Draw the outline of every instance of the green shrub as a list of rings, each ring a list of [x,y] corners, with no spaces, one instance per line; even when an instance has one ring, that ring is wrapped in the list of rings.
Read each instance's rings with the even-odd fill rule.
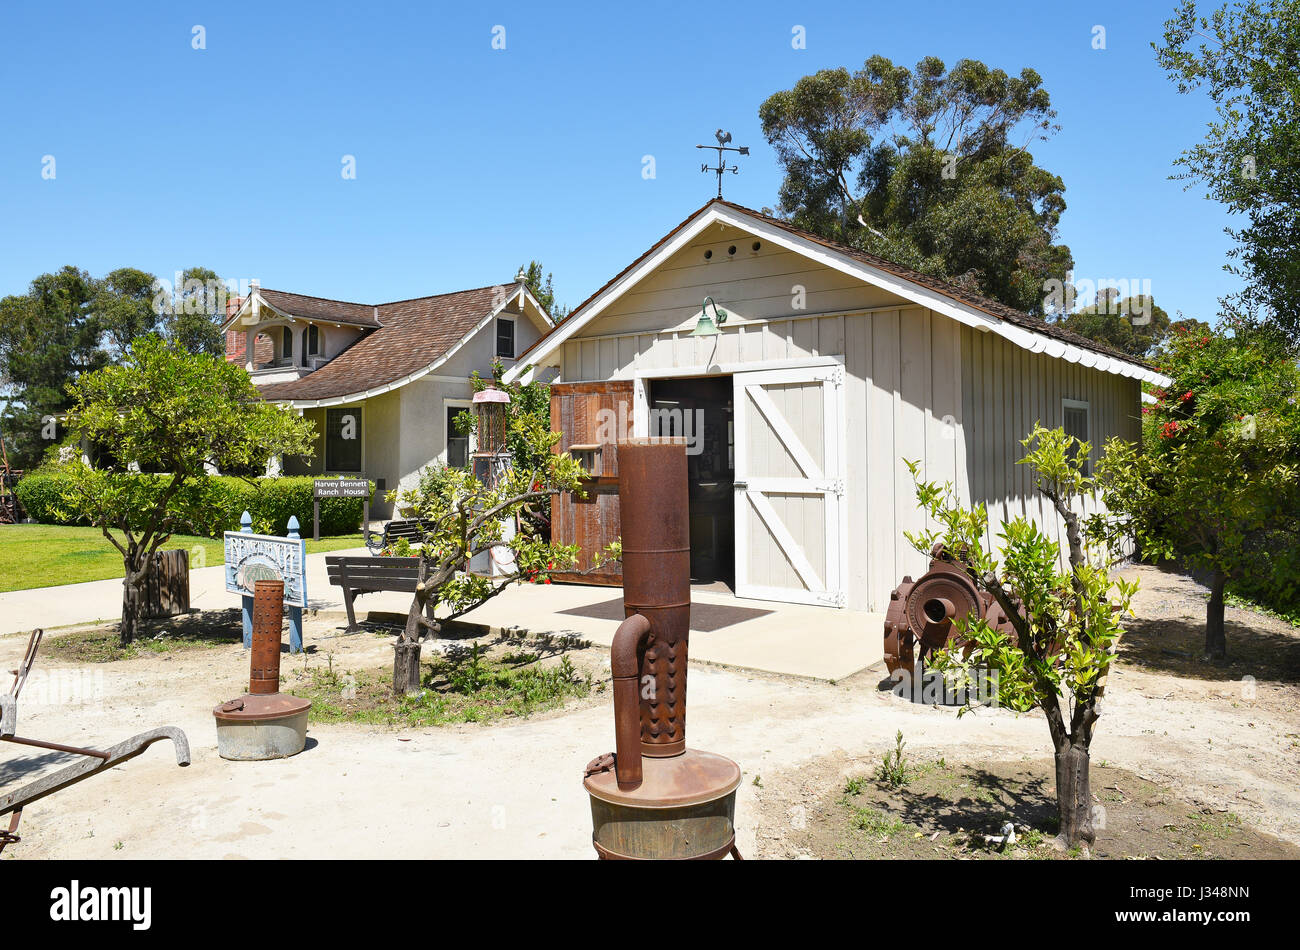
[[[44,524],[83,524],[87,521],[71,512],[64,512],[61,518],[56,513],[61,507],[61,494],[67,479],[56,470],[41,469],[26,475],[16,484],[14,491],[23,509],[32,520]]]
[[[232,476],[211,476],[206,479],[209,499],[204,508],[208,515],[203,522],[189,526],[193,534],[217,538],[225,530],[238,530],[243,511],[249,511],[256,531],[284,535],[290,516],[297,516],[304,535],[311,530],[313,509],[313,476],[244,479]],[[33,520],[46,524],[84,524],[86,520],[65,509],[61,518],[57,513],[62,508],[61,493],[68,476],[53,468],[36,471],[20,480],[15,490],[24,509]],[[358,531],[361,522],[362,504],[360,499],[321,499],[321,535],[340,535]]]
[[[277,534],[285,534],[290,516],[297,516],[304,535],[311,530],[313,509],[313,476],[290,476],[247,480],[231,476],[219,476],[210,479],[213,497],[210,507],[214,515],[208,525],[196,526],[200,533],[215,537],[225,530],[237,530],[243,510],[249,511],[256,530]],[[362,512],[361,499],[321,499],[321,535],[335,535],[351,533],[359,530]]]
[[[1251,562],[1242,575],[1230,581],[1227,588],[1229,592],[1291,618],[1300,617],[1300,545],[1286,532],[1279,531],[1266,536],[1251,548]]]

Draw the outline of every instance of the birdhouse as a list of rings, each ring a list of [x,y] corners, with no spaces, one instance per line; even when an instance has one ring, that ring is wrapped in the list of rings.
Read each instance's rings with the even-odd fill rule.
[[[507,409],[510,399],[508,394],[493,387],[489,387],[474,394],[472,400],[475,413],[476,429],[476,445],[475,454],[495,455],[506,451]]]

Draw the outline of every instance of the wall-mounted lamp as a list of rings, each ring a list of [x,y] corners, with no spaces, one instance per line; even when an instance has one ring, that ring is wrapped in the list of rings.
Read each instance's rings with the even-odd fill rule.
[[[702,311],[696,327],[689,335],[694,336],[715,336],[721,333],[720,326],[724,324],[728,316],[727,312],[718,307],[711,296],[706,296],[702,305]],[[707,307],[712,303],[716,321],[709,316]]]

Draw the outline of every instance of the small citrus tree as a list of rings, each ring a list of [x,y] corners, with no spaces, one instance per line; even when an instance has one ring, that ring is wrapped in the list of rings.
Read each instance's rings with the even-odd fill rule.
[[[919,480],[919,463],[909,462],[919,502],[937,527],[904,536],[920,552],[927,555],[937,542],[955,554],[974,583],[995,598],[1015,628],[1015,641],[977,617],[956,619],[957,632],[972,644],[972,650],[940,650],[933,664],[967,701],[958,714],[968,712],[977,698],[1024,713],[1037,707],[1045,714],[1054,750],[1060,845],[1089,850],[1095,839],[1089,776],[1090,750],[1102,689],[1137,583],[1110,579],[1111,558],[1106,548],[1094,542],[1075,506],[1094,491],[1093,481],[1082,469],[1090,447],[1063,432],[1036,426],[1021,444],[1028,450],[1021,462],[1033,470],[1037,489],[1048,499],[1065,525],[1068,544],[1067,566],[1062,570],[1060,544],[1033,521],[1020,516],[1002,524],[999,534],[1001,557],[989,547],[987,510],[982,503],[970,509],[957,504],[952,485]],[[986,672],[989,689],[971,689]]]
[[[61,518],[72,512],[89,520],[122,555],[124,567],[121,643],[133,641],[143,609],[143,587],[155,553],[174,531],[207,522],[203,510],[210,502],[208,468],[237,470],[264,464],[269,457],[284,453],[311,455],[312,424],[282,408],[262,401],[243,368],[213,356],[190,354],[149,335],[133,342],[122,363],[84,375],[68,388],[74,401],[66,423],[75,436],[108,451],[93,468],[80,460],[66,467],[68,479],[59,502]]]
[[[419,661],[423,640],[439,634],[442,625],[477,607],[519,581],[548,581],[550,571],[571,571],[578,561],[579,545],[553,545],[543,534],[542,523],[529,512],[557,491],[581,492],[582,466],[568,455],[551,452],[559,438],[537,413],[520,413],[509,416],[507,437],[510,445],[520,447],[514,466],[492,485],[484,484],[469,470],[446,468],[421,479],[420,487],[404,492],[389,492],[387,497],[422,522],[421,537],[412,550],[419,557],[418,582],[403,632],[394,645],[393,691],[399,696],[418,691],[421,686]],[[491,577],[470,572],[470,560],[494,549],[508,549],[507,572]],[[617,542],[596,558],[597,562],[621,557]],[[508,538],[502,524],[513,522],[517,528]]]

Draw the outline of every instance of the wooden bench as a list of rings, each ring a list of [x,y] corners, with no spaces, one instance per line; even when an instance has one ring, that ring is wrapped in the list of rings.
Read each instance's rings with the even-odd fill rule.
[[[419,559],[415,557],[356,557],[327,555],[326,562],[329,582],[342,588],[348,623],[347,632],[352,633],[360,629],[356,623],[353,598],[361,594],[381,591],[409,592],[413,594],[418,580]]]
[[[368,531],[365,542],[372,555],[378,555],[399,539],[404,539],[413,545],[423,541],[425,531],[432,529],[434,523],[417,519],[398,519],[388,522],[384,527],[382,533]]]

